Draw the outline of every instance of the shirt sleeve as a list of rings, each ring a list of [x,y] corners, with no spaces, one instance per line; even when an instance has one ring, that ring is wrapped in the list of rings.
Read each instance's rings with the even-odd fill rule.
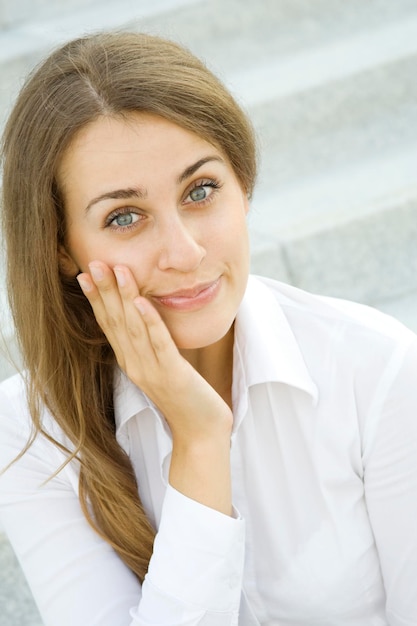
[[[173,624],[216,626],[237,625],[242,582],[244,547],[244,520],[229,517],[194,501],[168,486],[163,508],[161,522],[149,568],[143,587],[143,597],[138,610],[133,612],[134,624],[138,626],[156,623],[162,626]],[[154,623],[156,606],[158,606],[158,619]]]
[[[237,624],[244,555],[244,523],[241,519],[229,517],[193,501],[168,487],[149,571],[142,588],[135,577],[110,546],[92,530],[81,511],[77,490],[77,476],[72,463],[50,479],[63,462],[64,454],[40,435],[25,454],[0,476],[0,520],[18,558],[33,594],[45,626],[84,624],[91,626],[231,626]],[[11,400],[2,388],[0,396],[0,468],[4,467],[22,450],[29,432],[27,415],[21,420],[15,413]]]
[[[417,626],[417,341],[406,350],[399,347],[387,366],[381,380],[369,415],[367,436],[364,441],[365,488],[368,511],[379,555],[387,597],[386,610],[390,626]]]

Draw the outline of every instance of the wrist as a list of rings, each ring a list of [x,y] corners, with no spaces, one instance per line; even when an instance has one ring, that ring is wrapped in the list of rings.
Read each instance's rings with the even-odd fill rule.
[[[169,478],[170,484],[181,493],[202,504],[230,516],[232,512],[231,490],[230,451],[230,433],[228,437],[212,439],[208,438],[192,441],[180,439],[174,439]]]

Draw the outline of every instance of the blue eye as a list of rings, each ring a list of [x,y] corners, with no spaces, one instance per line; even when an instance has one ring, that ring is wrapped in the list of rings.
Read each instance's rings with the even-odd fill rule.
[[[201,186],[194,188],[190,193],[190,198],[194,201],[198,202],[204,200],[207,196],[207,192],[205,186]]]
[[[188,193],[187,198],[189,202],[197,204],[204,204],[210,200],[214,198],[215,193],[220,189],[221,185],[216,180],[212,179],[204,179],[198,181]]]
[[[128,229],[134,225],[140,218],[140,216],[134,212],[128,209],[124,210],[120,210],[115,212],[110,215],[106,221],[106,227],[123,230],[124,229]]]
[[[128,213],[124,214],[120,214],[112,220],[117,224],[117,225],[122,227],[131,225],[133,222],[133,217],[132,213]]]

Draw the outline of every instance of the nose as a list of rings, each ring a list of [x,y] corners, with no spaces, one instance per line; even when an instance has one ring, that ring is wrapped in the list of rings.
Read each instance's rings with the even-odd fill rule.
[[[176,217],[168,221],[158,233],[159,239],[159,253],[158,266],[160,270],[174,269],[183,273],[195,271],[199,266],[206,255],[206,251],[204,247],[198,243],[192,230],[178,215]]]

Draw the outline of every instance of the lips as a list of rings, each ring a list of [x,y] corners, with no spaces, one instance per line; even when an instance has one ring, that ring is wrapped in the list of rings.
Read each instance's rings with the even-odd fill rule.
[[[191,310],[205,305],[212,301],[216,296],[220,287],[220,277],[214,281],[203,283],[201,283],[190,288],[177,290],[171,293],[158,295],[156,294],[151,295],[152,300],[165,307],[178,310]]]

